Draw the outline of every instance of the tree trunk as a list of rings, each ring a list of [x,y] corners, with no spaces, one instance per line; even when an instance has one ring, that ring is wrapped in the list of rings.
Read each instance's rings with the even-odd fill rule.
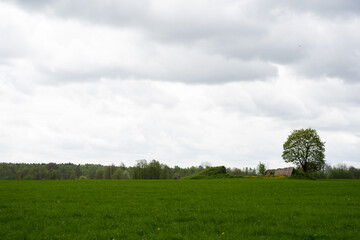
[[[307,166],[306,161],[302,166],[304,172],[307,172]]]

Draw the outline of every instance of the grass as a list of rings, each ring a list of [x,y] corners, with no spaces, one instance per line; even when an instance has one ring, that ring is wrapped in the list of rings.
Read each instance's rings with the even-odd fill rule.
[[[199,239],[358,239],[360,235],[360,180],[318,180],[314,181],[283,179],[236,178],[234,179],[181,180],[88,180],[40,181],[0,181],[0,239],[148,239]]]

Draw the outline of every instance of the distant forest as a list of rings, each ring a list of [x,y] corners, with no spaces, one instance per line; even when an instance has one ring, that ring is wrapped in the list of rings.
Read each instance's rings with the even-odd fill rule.
[[[55,163],[35,163],[31,164],[25,163],[0,163],[0,180],[56,180],[79,179],[176,179],[195,174],[209,167],[205,165],[182,168],[178,166],[170,167],[155,160],[149,162],[145,160],[138,160],[134,166],[127,167],[122,163],[118,166],[113,165],[107,166],[96,164],[87,164],[83,165],[70,163],[63,163],[59,164]],[[345,165],[340,165],[335,167],[326,164],[323,170],[311,174],[316,178],[321,179],[360,179],[360,169],[353,167],[348,167]],[[259,174],[255,168],[250,168],[246,167],[241,169],[237,168],[227,168],[227,173],[240,176],[255,176]]]
[[[122,163],[118,166],[113,165],[107,166],[96,164],[87,164],[83,165],[70,163],[64,163],[60,164],[54,163],[41,164],[13,163],[0,163],[0,180],[55,180],[78,179],[176,179],[195,174],[207,168],[209,166],[195,166],[184,168],[178,166],[170,167],[155,160],[149,162],[145,160],[138,160],[134,166],[127,167]],[[229,173],[236,175],[243,175],[256,176],[256,170],[252,168],[245,168],[241,170],[236,168],[232,169],[227,169]]]

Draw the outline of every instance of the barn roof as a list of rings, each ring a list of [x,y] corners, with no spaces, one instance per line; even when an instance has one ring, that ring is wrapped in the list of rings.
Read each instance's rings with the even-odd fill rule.
[[[289,167],[287,168],[282,168],[274,169],[270,169],[265,172],[265,175],[271,176],[274,175],[272,176],[284,175],[289,177],[293,175],[292,174],[294,169],[293,167]]]

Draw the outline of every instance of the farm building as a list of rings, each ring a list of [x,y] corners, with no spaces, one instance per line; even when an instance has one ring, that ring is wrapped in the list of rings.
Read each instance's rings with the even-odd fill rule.
[[[273,176],[284,175],[289,177],[292,176],[294,168],[292,167],[288,167],[290,168],[286,168],[272,169],[266,170],[265,175],[268,176]]]

